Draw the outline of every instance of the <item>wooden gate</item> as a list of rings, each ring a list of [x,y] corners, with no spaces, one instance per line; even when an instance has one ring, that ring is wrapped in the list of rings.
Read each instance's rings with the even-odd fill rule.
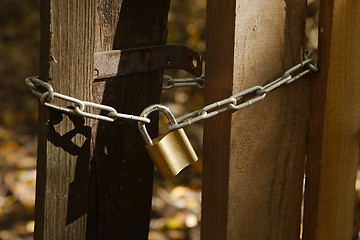
[[[320,8],[319,73],[278,90],[253,107],[232,114],[226,113],[205,121],[204,130],[204,148],[202,234],[203,240],[242,239],[266,239],[281,240],[304,239],[308,240],[351,239],[355,179],[359,156],[360,98],[360,2],[355,0],[322,1]],[[41,106],[37,174],[35,239],[147,239],[151,208],[153,165],[147,154],[135,123],[123,121],[109,123],[63,114]],[[60,1],[41,0],[41,65],[40,78],[48,81],[58,92],[87,101],[109,105],[121,112],[137,115],[148,105],[159,102],[162,83],[162,70],[115,77],[105,80],[94,80],[94,54],[101,51],[144,47],[165,44],[169,0],[87,0]],[[210,103],[254,85],[262,85],[302,60],[306,0],[280,1],[208,0],[207,17],[206,83],[205,102]],[[155,116],[149,129],[153,136],[157,131],[157,120]],[[66,106],[66,102],[56,102]]]

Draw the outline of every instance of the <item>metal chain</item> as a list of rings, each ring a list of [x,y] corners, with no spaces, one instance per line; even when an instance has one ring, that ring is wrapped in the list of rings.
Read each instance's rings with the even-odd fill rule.
[[[163,85],[163,90],[167,90],[172,88],[181,87],[193,87],[204,88],[205,86],[205,78],[204,76],[192,78],[174,78],[168,75],[164,75],[163,77],[166,82]]]
[[[68,114],[73,114],[78,115],[84,117],[112,122],[118,119],[132,120],[139,122],[150,123],[150,118],[142,117],[134,115],[119,113],[112,107],[87,101],[83,101],[76,98],[61,94],[54,91],[52,86],[48,83],[43,81],[37,77],[30,77],[25,80],[26,84],[30,87],[33,94],[40,98],[41,103],[46,106]],[[55,98],[74,104],[74,106],[70,107],[64,107],[58,106],[52,103]],[[91,108],[101,110],[104,112],[104,115],[90,113],[85,111],[86,108]]]
[[[177,124],[169,125],[169,129],[173,130],[185,127],[196,122],[210,118],[226,111],[236,111],[247,107],[265,98],[266,94],[285,84],[291,83],[309,73],[318,71],[318,67],[311,59],[312,51],[305,51],[304,57],[304,61],[287,70],[282,76],[263,86],[254,86],[234,94],[229,97],[206,106],[199,110],[194,111],[184,115],[176,119]],[[84,117],[112,122],[118,119],[132,120],[137,122],[150,123],[150,118],[133,115],[119,113],[112,107],[82,100],[55,92],[50,84],[41,80],[37,77],[28,77],[25,81],[30,88],[33,94],[40,98],[40,102],[46,106],[68,114],[74,114]],[[180,78],[176,79],[169,76],[165,75],[163,79],[167,80],[167,84],[162,87],[168,89],[173,87],[194,86],[204,88],[205,77],[191,78]],[[58,106],[52,103],[55,98],[72,103],[75,106],[69,107],[64,107]],[[90,113],[85,111],[86,108],[90,108],[102,110],[103,115]]]
[[[210,118],[219,114],[226,111],[236,111],[247,107],[259,101],[263,100],[266,96],[266,94],[285,84],[289,84],[297,80],[312,71],[314,72],[318,71],[318,68],[311,58],[312,54],[311,51],[306,50],[304,54],[304,60],[298,64],[291,68],[286,71],[282,76],[267,84],[263,86],[254,86],[250,88],[246,89],[234,94],[229,97],[224,99],[208,105],[199,110],[194,111],[184,115],[176,119],[177,123],[173,125],[169,125],[169,130],[174,130],[185,127],[196,122]]]

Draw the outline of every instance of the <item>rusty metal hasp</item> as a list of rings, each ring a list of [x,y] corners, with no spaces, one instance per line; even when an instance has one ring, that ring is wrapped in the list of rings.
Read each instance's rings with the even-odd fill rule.
[[[96,52],[94,58],[94,79],[100,79],[135,73],[139,73],[163,70],[166,69],[181,69],[195,76],[201,76],[202,72],[202,66],[200,54],[193,50],[182,45],[172,44],[167,45],[163,45],[131,49],[107,51],[101,52]]]

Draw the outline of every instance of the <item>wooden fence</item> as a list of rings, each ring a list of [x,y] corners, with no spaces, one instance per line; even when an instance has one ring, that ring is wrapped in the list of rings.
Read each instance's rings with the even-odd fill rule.
[[[266,100],[240,112],[223,114],[204,122],[204,156],[202,222],[202,240],[253,239],[292,240],[299,239],[312,240],[351,239],[355,192],[354,187],[359,156],[360,98],[360,2],[356,0],[332,0],[320,2],[319,59],[320,73],[280,89],[268,96]],[[37,179],[35,239],[147,239],[151,208],[153,165],[146,152],[136,125],[130,122],[105,123],[62,114],[41,107]],[[58,92],[85,100],[110,105],[119,111],[137,115],[148,105],[159,102],[162,83],[162,70],[116,77],[106,80],[94,81],[94,53],[100,51],[143,47],[165,44],[169,0],[109,0],[67,1],[41,0],[41,66],[40,77],[49,81]],[[210,103],[224,98],[239,90],[264,83],[300,61],[302,57],[306,8],[306,0],[267,1],[259,0],[208,0],[207,15],[206,83],[205,102]],[[149,129],[153,136],[158,131],[155,116]],[[305,192],[303,192],[304,172],[306,177]]]

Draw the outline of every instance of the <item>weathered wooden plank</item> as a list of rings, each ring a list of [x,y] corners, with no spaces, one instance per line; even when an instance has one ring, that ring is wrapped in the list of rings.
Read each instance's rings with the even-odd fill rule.
[[[102,122],[98,123],[97,132],[93,132],[95,139],[95,150],[94,154],[95,160],[94,170],[95,180],[93,191],[96,204],[92,206],[96,221],[90,224],[94,227],[89,231],[89,236],[96,236],[96,239],[147,239],[150,218],[153,176],[153,164],[144,148],[144,142],[137,129],[137,122],[119,121],[113,124]],[[98,0],[96,19],[96,51],[101,51],[115,49],[123,49],[157,45],[166,43],[167,32],[166,28],[169,0],[126,0],[122,1],[106,0]],[[94,82],[93,87],[94,99],[107,105],[113,106],[118,112],[139,115],[145,107],[159,102],[162,86],[162,71],[135,74]],[[158,127],[158,117],[154,115],[148,127],[150,134],[155,137]]]
[[[89,161],[91,128],[88,121],[78,117],[68,117],[57,112],[41,108],[40,115],[40,128],[37,173],[36,214],[35,239],[85,239],[86,235],[88,190],[89,176]],[[93,0],[87,1],[61,1],[41,0],[41,78],[49,81],[57,92],[85,100],[91,100],[91,93],[90,88],[93,77],[94,25],[95,4]],[[54,103],[66,106],[71,104],[58,101]]]
[[[356,170],[358,165],[359,157],[360,100],[360,70],[359,66],[360,52],[360,2],[355,0],[336,0],[332,1],[321,1],[319,35],[319,57],[320,73],[314,81],[312,100],[311,120],[309,138],[309,150],[306,171],[306,182],[304,228],[304,239],[311,240],[351,239],[354,207]]]
[[[203,201],[202,220],[202,239],[269,239],[280,240],[299,239],[301,215],[302,186],[306,147],[306,139],[308,123],[309,99],[309,81],[303,80],[290,85],[285,86],[268,95],[264,101],[255,104],[249,108],[232,114],[228,113],[205,121],[204,138]],[[306,1],[301,0],[291,1],[240,1],[209,0],[207,15],[207,55],[205,101],[209,103],[226,97],[237,91],[256,85],[262,85],[301,60],[301,49],[304,27]]]

